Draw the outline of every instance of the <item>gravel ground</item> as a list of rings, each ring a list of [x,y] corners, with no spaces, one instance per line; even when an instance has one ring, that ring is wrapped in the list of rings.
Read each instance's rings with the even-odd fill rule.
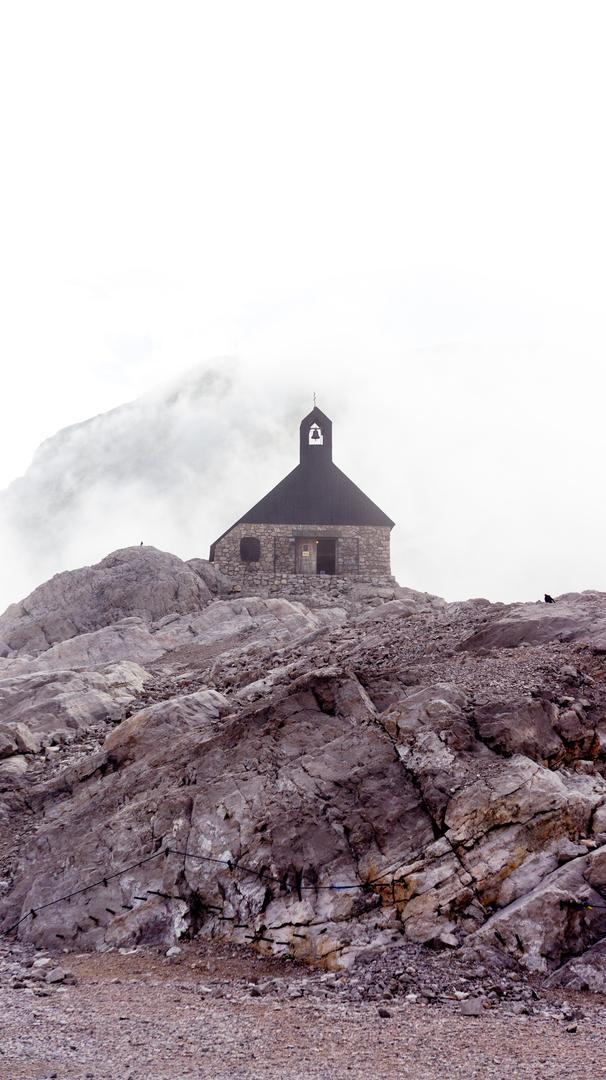
[[[4,945],[0,959],[0,1077],[12,1080],[111,1080],[160,1080],[208,1077],[217,1080],[272,1078],[409,1078],[416,1080],[474,1077],[484,1080],[565,1078],[569,1080],[606,1076],[606,1005],[600,998],[570,994],[563,1019],[561,1001],[543,996],[540,1014],[513,1015],[502,1007],[483,1009],[479,1017],[463,1016],[459,1002],[435,1004],[398,998],[383,1004],[349,1001],[346,979],[343,993],[328,988],[330,977],[286,962],[259,958],[251,951],[214,942],[189,944],[173,959],[151,950],[75,955],[48,958]],[[45,981],[60,964],[76,979],[73,985]]]
[[[375,703],[382,709],[377,681],[385,678],[399,682],[402,693],[438,682],[453,683],[477,705],[531,695],[580,693],[595,705],[601,704],[606,673],[604,657],[596,657],[586,644],[551,641],[539,646],[459,652],[458,645],[508,609],[478,601],[471,601],[443,609],[422,612],[410,619],[395,619],[377,623],[349,622],[340,627],[319,629],[293,645],[265,647],[257,643],[248,646],[242,637],[219,649],[215,646],[185,646],[147,665],[153,675],[138,699],[129,706],[127,715],[158,701],[206,687],[217,689],[238,705],[243,688],[251,687],[244,700],[248,703],[269,693],[265,681],[271,673],[272,686],[284,685],[310,669],[334,663],[353,670],[368,688]],[[563,677],[561,671],[571,666],[578,670],[578,678]]]

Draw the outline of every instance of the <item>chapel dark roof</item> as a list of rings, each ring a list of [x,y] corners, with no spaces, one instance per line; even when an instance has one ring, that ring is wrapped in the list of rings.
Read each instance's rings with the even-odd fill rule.
[[[393,527],[395,523],[332,462],[332,422],[319,408],[315,407],[300,424],[300,463],[275,487],[235,523],[312,525],[357,525]],[[214,549],[218,539],[211,547],[210,558],[214,559]],[[233,525],[219,539],[232,529]]]

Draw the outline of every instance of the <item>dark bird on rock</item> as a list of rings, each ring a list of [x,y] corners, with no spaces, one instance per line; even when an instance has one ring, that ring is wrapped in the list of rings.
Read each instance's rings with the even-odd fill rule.
[[[552,596],[546,593],[545,595],[544,593],[544,602],[547,603],[551,604],[556,602]]]

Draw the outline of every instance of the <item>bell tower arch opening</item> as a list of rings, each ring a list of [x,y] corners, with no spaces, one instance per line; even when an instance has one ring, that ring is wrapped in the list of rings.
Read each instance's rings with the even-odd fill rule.
[[[308,442],[310,446],[320,446],[324,444],[324,439],[321,427],[317,423],[313,423],[310,427],[309,432]]]
[[[332,421],[316,407],[313,411],[304,418],[300,426],[300,463],[304,466],[310,466],[314,471],[330,469],[332,462]]]

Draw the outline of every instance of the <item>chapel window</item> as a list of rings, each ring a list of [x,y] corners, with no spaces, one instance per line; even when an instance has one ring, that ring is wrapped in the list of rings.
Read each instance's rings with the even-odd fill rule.
[[[258,562],[260,559],[260,542],[259,538],[250,536],[241,537],[240,544],[240,557],[241,561],[247,563]]]

